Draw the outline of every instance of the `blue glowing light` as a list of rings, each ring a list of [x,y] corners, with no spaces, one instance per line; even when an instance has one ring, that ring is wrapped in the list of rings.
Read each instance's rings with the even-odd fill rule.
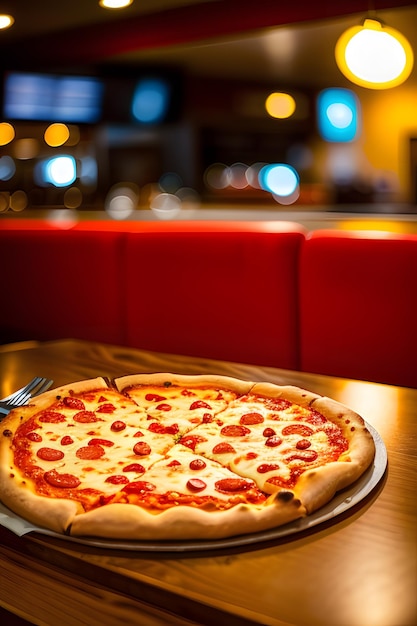
[[[325,89],[318,95],[317,106],[318,125],[320,134],[325,141],[332,142],[348,142],[352,141],[357,137],[358,133],[359,102],[356,95],[351,90],[338,88]]]
[[[289,165],[285,164],[271,164],[263,167],[260,171],[258,176],[261,188],[281,197],[289,196],[295,192],[299,185],[299,176],[295,169]]]
[[[168,84],[164,80],[157,78],[147,78],[139,81],[135,89],[132,101],[132,113],[135,119],[140,122],[149,124],[163,122],[169,108],[169,102],[170,92]]]
[[[41,167],[37,177],[41,179],[39,182],[52,184],[57,187],[65,187],[71,185],[76,179],[76,162],[74,157],[67,155],[61,155],[46,160],[41,163]]]

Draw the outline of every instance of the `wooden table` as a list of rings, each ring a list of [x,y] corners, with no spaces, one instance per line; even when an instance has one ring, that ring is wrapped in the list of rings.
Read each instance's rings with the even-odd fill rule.
[[[382,436],[388,452],[388,469],[374,493],[346,514],[307,532],[247,547],[187,553],[142,552],[99,548],[70,542],[36,533],[19,537],[0,526],[0,606],[36,624],[49,625],[125,625],[248,624],[315,626],[415,626],[417,622],[417,526],[416,522],[417,500],[417,389],[408,389],[261,367],[142,352],[126,348],[71,340],[44,343],[30,343],[0,348],[0,398],[21,386],[35,374],[53,378],[56,385],[101,375],[112,377],[135,372],[167,371],[183,373],[219,373],[256,381],[261,380],[298,385],[341,401],[359,412]]]

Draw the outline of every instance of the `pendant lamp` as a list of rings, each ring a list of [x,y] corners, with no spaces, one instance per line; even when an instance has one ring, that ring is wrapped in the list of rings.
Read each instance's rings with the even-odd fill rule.
[[[374,89],[385,89],[397,86],[405,81],[410,75],[413,65],[413,51],[409,42],[399,31],[384,24],[379,20],[367,17],[362,24],[347,29],[338,39],[335,50],[336,62],[341,72],[353,83],[363,87]]]

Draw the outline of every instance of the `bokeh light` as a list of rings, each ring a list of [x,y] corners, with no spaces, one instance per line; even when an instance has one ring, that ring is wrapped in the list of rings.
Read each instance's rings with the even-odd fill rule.
[[[71,185],[76,179],[76,162],[73,156],[67,155],[62,155],[45,160],[42,164],[42,171],[45,182],[50,183],[57,187],[65,187]]]
[[[0,124],[0,145],[2,146],[6,145],[12,141],[15,137],[15,130],[12,124],[11,124],[7,122],[3,122],[1,123]]]
[[[154,215],[159,219],[163,220],[167,220],[172,219],[178,216],[181,211],[182,204],[180,198],[173,194],[165,193],[161,193],[154,197],[151,201],[150,207]]]
[[[69,139],[70,133],[68,126],[62,123],[53,123],[46,128],[44,135],[44,139],[47,145],[53,147],[57,147],[62,145]]]
[[[358,136],[359,126],[358,120],[359,114],[359,101],[355,93],[351,90],[338,88],[330,88],[320,92],[317,99],[317,108],[318,126],[320,134],[325,141],[334,142],[349,142],[354,140]]]
[[[261,169],[259,176],[260,183],[262,188],[269,191],[279,197],[289,197],[296,192],[299,185],[299,176],[295,169],[289,165],[285,164],[270,164]]]
[[[27,207],[28,203],[28,198],[26,193],[22,190],[14,191],[10,197],[10,207],[13,211],[18,212],[23,210]]]
[[[265,107],[267,112],[271,117],[280,119],[284,119],[292,116],[296,109],[296,103],[294,98],[288,93],[275,92],[270,94],[267,98],[265,102]]]
[[[246,175],[247,170],[248,166],[243,163],[238,162],[231,165],[228,172],[229,180],[229,184],[232,188],[237,189],[245,189],[248,185],[248,181]]]
[[[110,217],[116,220],[123,220],[129,218],[136,209],[138,204],[139,190],[137,186],[132,183],[126,182],[115,184],[108,192],[105,202],[105,210]]]
[[[13,145],[13,149],[14,155],[17,159],[22,160],[26,160],[35,158],[39,154],[40,150],[40,146],[38,141],[34,138],[29,138],[16,139]]]
[[[75,209],[80,207],[82,203],[83,197],[81,190],[76,187],[72,187],[65,191],[64,198],[64,206],[69,209]]]
[[[204,178],[206,186],[213,189],[218,190],[226,189],[230,185],[231,175],[230,168],[222,163],[214,163],[207,168],[204,174]]]
[[[162,122],[166,116],[169,106],[169,88],[167,83],[161,79],[157,78],[143,78],[137,85],[132,100],[132,113],[134,118],[139,122],[148,124]]]
[[[177,173],[173,172],[165,172],[160,178],[158,182],[159,187],[161,191],[169,193],[176,193],[183,183],[181,177]]]
[[[4,181],[8,181],[13,177],[16,172],[16,166],[14,160],[10,156],[7,155],[0,157],[0,180]]]

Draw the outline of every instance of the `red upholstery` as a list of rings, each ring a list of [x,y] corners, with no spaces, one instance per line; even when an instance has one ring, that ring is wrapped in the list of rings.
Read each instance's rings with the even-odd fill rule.
[[[109,232],[99,233],[57,229],[40,229],[35,232],[17,227],[13,229],[0,229],[0,246],[2,265],[0,276],[0,291],[9,295],[8,299],[2,301],[0,309],[0,334],[2,342],[11,342],[26,339],[38,339],[42,340],[69,337],[102,341],[119,344],[124,340],[123,329],[120,324],[121,310],[122,305],[118,280],[119,270],[115,261],[121,254],[121,242],[119,233]]]
[[[250,223],[239,227],[235,224],[219,223],[200,225],[196,229],[177,223],[175,234],[161,231],[127,234],[126,265],[127,290],[126,325],[129,345],[152,350],[276,366],[293,369],[298,368],[298,328],[297,271],[299,252],[305,235],[300,227],[267,223]]]
[[[309,235],[302,250],[300,265],[300,326],[301,370],[408,386],[417,387],[417,236],[327,231],[316,231]]]

